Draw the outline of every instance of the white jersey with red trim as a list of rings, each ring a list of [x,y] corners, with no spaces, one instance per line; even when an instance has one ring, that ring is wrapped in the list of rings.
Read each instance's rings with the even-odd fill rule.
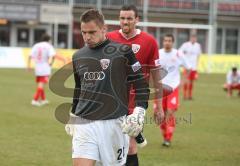
[[[238,70],[236,74],[237,75],[233,75],[233,72],[231,71],[230,70],[227,74],[226,81],[227,79],[227,84],[240,84],[240,73]]]
[[[181,51],[176,50],[178,49],[173,49],[169,52],[166,52],[165,49],[160,49],[159,52],[159,64],[168,72],[166,76],[163,78],[162,83],[171,87],[174,89],[178,87],[180,83],[180,67],[183,66],[188,69],[190,69],[190,66],[186,60],[186,59]]]
[[[183,52],[186,58],[185,59],[187,60],[191,67],[191,70],[197,70],[197,65],[198,67],[197,61],[198,63],[198,57],[202,52],[200,44],[196,42],[194,43],[193,43],[189,41],[184,43],[183,43],[181,47],[178,49],[181,50]]]
[[[49,58],[54,56],[56,53],[56,52],[51,44],[47,42],[40,42],[36,44],[32,48],[30,56],[34,60],[35,64],[35,75],[38,76],[47,76],[51,74],[51,68],[49,64]]]

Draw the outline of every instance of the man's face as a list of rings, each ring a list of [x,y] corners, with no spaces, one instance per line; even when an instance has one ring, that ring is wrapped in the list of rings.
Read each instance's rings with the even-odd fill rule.
[[[173,43],[173,39],[170,37],[164,37],[163,43],[164,49],[168,50],[172,49]]]
[[[106,28],[103,24],[103,26],[99,25],[96,24],[95,21],[91,21],[89,22],[85,22],[87,23],[83,22],[81,24],[81,30],[84,41],[89,47],[95,47],[98,43],[102,42],[105,38]]]
[[[233,71],[233,75],[237,75],[237,70],[233,70],[232,73]]]
[[[122,28],[123,33],[128,34],[135,30],[135,27],[138,22],[138,17],[136,17],[134,11],[132,10],[128,10],[130,11],[120,11],[120,17],[119,15],[121,30]]]
[[[190,40],[193,44],[194,43],[197,41],[197,37],[194,35],[195,36],[191,36]]]

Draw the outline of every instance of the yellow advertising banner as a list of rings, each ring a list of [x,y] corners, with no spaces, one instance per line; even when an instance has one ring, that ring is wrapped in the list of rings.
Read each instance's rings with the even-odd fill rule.
[[[202,73],[225,73],[231,69],[231,68],[235,66],[239,68],[240,70],[240,55],[209,55],[203,54],[205,55],[200,56],[198,67],[198,71]]]
[[[235,66],[239,68],[240,70],[240,55],[220,55],[214,54],[216,55],[210,55],[204,54],[200,56],[198,67],[198,71],[201,73],[225,73]],[[0,62],[0,67],[6,67],[7,64],[9,68],[14,66],[17,67],[26,67],[27,65],[27,60],[30,54],[30,48],[2,48],[0,54],[0,60],[2,56],[2,61],[3,61],[5,65],[1,65],[1,63]],[[68,49],[56,49],[57,53],[53,67],[54,68],[59,68],[68,63],[72,61],[72,55],[78,50]],[[15,61],[13,65],[13,60],[10,60],[13,55],[23,59],[22,61],[20,60]],[[19,63],[22,62],[21,66],[15,63]],[[20,50],[17,53],[16,50]]]

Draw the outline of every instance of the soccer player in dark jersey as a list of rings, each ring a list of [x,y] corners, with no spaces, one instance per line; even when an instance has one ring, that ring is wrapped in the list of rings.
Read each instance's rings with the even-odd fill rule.
[[[107,37],[111,40],[117,42],[129,45],[132,49],[135,54],[137,59],[143,67],[143,71],[146,77],[149,78],[150,70],[152,68],[154,68],[159,65],[157,64],[159,57],[158,46],[156,41],[153,36],[141,30],[136,28],[136,24],[138,23],[139,19],[137,8],[133,5],[125,5],[121,8],[119,17],[120,21],[120,25],[121,29],[120,30],[116,30],[112,32],[107,33]],[[137,148],[135,138],[130,138],[130,146],[126,166],[138,166]],[[134,87],[133,89],[132,87],[129,99],[129,114],[131,114],[133,109],[135,105],[134,101],[135,97]],[[154,115],[158,122],[160,122],[164,115],[162,109],[159,109],[159,112],[155,112]],[[153,75],[153,79],[155,79],[155,82],[159,82],[159,76],[161,75],[156,72],[151,72],[156,74]],[[161,105],[161,100],[157,100],[158,108],[162,108]]]
[[[72,157],[74,166],[92,166],[99,163],[105,166],[120,166],[125,164],[126,160],[126,156],[129,146],[129,136],[137,136],[142,130],[144,121],[145,111],[148,107],[149,89],[142,73],[141,65],[137,60],[133,52],[129,46],[113,42],[106,38],[106,28],[103,15],[98,10],[90,9],[82,14],[81,19],[81,31],[86,45],[75,53],[72,59],[75,83],[72,109],[69,122],[65,127],[67,133],[73,136],[72,143]],[[136,90],[136,94],[135,107],[132,114],[128,116],[128,97],[129,91],[128,86],[129,82],[133,83]]]

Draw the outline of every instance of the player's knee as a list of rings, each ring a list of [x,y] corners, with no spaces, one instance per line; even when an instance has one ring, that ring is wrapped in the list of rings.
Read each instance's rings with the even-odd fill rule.
[[[38,84],[38,88],[43,88],[44,86],[45,85],[41,82],[39,83]]]

